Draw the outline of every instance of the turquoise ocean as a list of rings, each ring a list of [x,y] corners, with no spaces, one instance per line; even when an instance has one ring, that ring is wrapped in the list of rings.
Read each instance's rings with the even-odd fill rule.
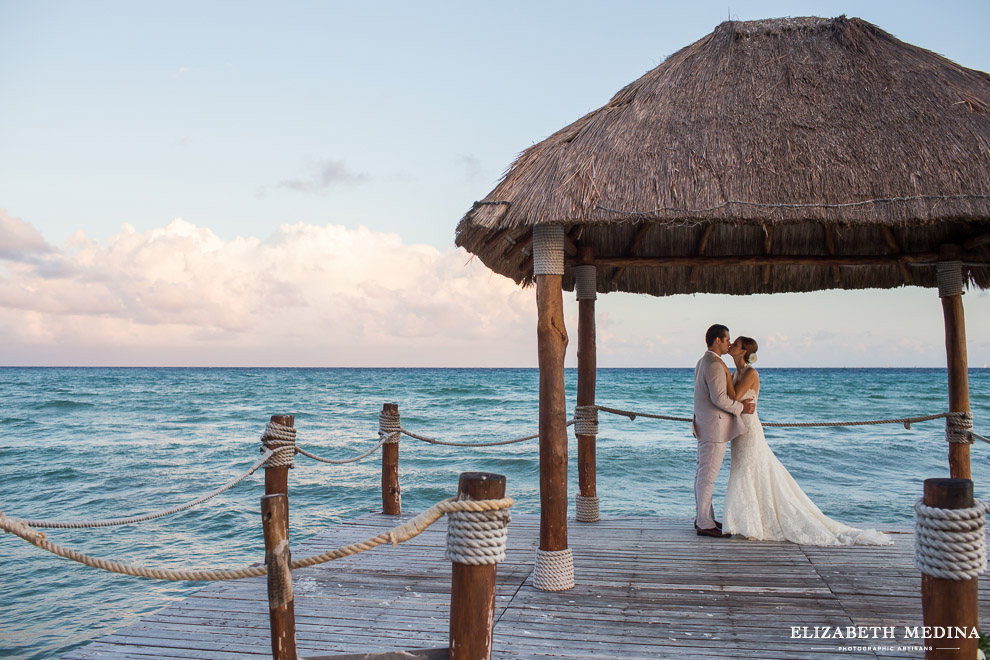
[[[271,414],[295,414],[299,446],[329,458],[346,458],[364,452],[377,441],[377,415],[384,402],[398,402],[405,429],[464,443],[519,437],[537,432],[537,371],[532,369],[286,369],[0,368],[0,511],[15,517],[89,520],[139,514],[182,503],[219,486],[248,468],[258,457],[260,433]],[[0,535],[0,658],[52,659],[200,589],[201,584],[162,582],[110,574],[49,555],[10,534]],[[915,424],[819,429],[767,429],[768,439],[777,455],[826,514],[848,523],[908,523],[925,478],[948,476],[943,420]],[[93,555],[139,564],[179,568],[238,567],[263,560],[259,505],[264,479],[261,471],[209,502],[177,515],[136,525],[88,530],[48,530],[49,539]],[[759,414],[764,421],[821,421],[890,418],[929,414],[947,410],[946,372],[938,369],[763,369]],[[695,444],[685,423],[603,416],[598,444],[598,491],[603,515],[692,517]],[[518,512],[538,511],[537,441],[490,448],[457,448],[429,445],[404,437],[399,452],[404,511],[417,511],[454,494],[459,472],[477,470],[504,473]],[[291,537],[296,543],[334,524],[380,507],[380,452],[363,461],[336,467],[298,457],[290,475]],[[601,369],[598,378],[598,404],[644,412],[690,417],[693,379],[691,369]],[[971,405],[978,433],[990,431],[990,370],[970,370]],[[979,442],[971,450],[977,496],[985,496],[990,472],[990,446]],[[568,407],[573,410],[577,372],[566,371]],[[570,501],[576,488],[575,441],[571,432]],[[716,486],[716,510],[728,476],[728,460]]]

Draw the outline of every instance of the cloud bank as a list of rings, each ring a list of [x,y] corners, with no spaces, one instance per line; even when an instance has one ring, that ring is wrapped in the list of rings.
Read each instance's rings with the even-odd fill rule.
[[[177,218],[162,228],[139,232],[127,225],[104,244],[77,231],[60,250],[47,245],[31,225],[0,211],[0,339],[0,364],[100,364],[364,366],[475,364],[497,366],[528,364],[535,361],[534,296],[491,272],[460,250],[440,251],[430,246],[403,244],[398,235],[332,225],[283,225],[266,241],[251,237],[223,240],[210,230]]]

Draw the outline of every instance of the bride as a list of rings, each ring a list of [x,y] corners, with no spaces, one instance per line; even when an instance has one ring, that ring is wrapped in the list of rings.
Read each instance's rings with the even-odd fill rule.
[[[747,431],[731,440],[731,465],[724,503],[724,531],[758,540],[784,540],[799,544],[820,546],[861,544],[886,545],[893,543],[888,536],[875,530],[856,529],[827,518],[801,489],[767,444],[762,425],[756,412],[742,415]],[[737,367],[733,377],[726,368],[728,395],[738,401],[758,398],[760,386],[759,373],[750,365],[756,361],[757,344],[753,339],[739,336],[730,346],[728,352]]]

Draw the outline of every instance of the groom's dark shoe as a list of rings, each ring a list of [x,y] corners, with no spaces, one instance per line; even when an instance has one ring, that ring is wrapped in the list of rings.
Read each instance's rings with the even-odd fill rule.
[[[716,520],[714,522],[717,529],[722,530],[723,526],[722,522]],[[694,522],[694,526],[697,531],[699,528],[697,524],[696,519]]]
[[[731,534],[722,532],[721,530],[715,527],[708,529],[697,529],[696,533],[700,536],[706,536],[716,538],[729,538]]]

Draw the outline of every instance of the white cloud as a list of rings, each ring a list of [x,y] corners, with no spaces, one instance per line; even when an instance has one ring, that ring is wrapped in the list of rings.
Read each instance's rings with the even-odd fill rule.
[[[29,223],[9,215],[4,209],[0,209],[0,260],[23,261],[33,260],[39,255],[51,252],[52,248],[42,237],[40,233]]]
[[[155,364],[159,350],[185,350],[189,364],[217,364],[244,364],[245,355],[255,354],[253,364],[345,365],[394,364],[396,355],[406,355],[403,364],[526,364],[535,347],[516,359],[487,345],[513,346],[535,344],[533,294],[492,273],[459,249],[442,252],[430,246],[404,244],[397,235],[331,225],[283,225],[265,242],[253,237],[224,240],[205,228],[177,219],[163,227],[140,233],[127,224],[104,245],[77,231],[56,256],[65,271],[55,275],[36,264],[12,263],[0,286],[0,363],[22,363],[17,354],[42,354],[46,348],[77,346],[114,364],[114,349],[144,364]]]

